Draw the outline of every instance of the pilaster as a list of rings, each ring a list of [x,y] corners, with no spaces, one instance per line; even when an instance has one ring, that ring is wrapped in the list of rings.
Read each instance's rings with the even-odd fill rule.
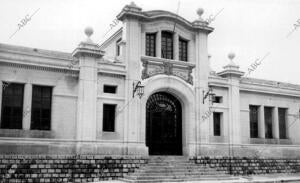
[[[3,86],[3,82],[4,81],[0,80],[0,128],[1,126],[1,122],[2,116],[1,111],[2,113],[2,100]]]
[[[278,139],[279,139],[279,120],[278,111],[278,107],[274,107],[273,110],[273,122],[272,126],[273,130],[272,128],[273,132],[273,138]]]
[[[258,128],[258,132],[259,138],[260,138],[264,139],[265,137],[265,126],[264,111],[264,107],[262,104],[259,108],[259,115]]]
[[[195,129],[197,129],[196,134],[196,142],[199,143],[208,143],[209,141],[209,119],[204,119],[204,120],[200,117],[202,116],[209,111],[209,101],[207,100],[203,103],[202,98],[203,100],[204,94],[204,93],[208,91],[208,70],[209,66],[208,61],[207,38],[208,37],[207,33],[203,32],[199,32],[197,33],[195,42],[196,48],[196,60],[195,65],[196,63],[195,74],[195,86],[196,90],[195,94],[196,100],[196,120]],[[193,127],[190,129],[194,129]]]
[[[156,38],[156,57],[161,58],[161,33],[160,29],[157,33]]]
[[[177,32],[175,32],[173,36],[173,40],[174,40],[173,45],[174,51],[173,49],[174,53],[174,60],[179,60],[179,36]]]
[[[24,130],[30,130],[31,120],[32,98],[32,84],[30,83],[26,83],[25,86],[24,91],[23,108],[23,120],[22,125]]]
[[[229,143],[238,144],[242,142],[241,130],[240,113],[240,83],[240,79],[244,74],[244,72],[240,71],[239,70],[239,66],[234,63],[233,60],[235,58],[235,54],[234,53],[229,53],[228,56],[229,60],[230,58],[230,63],[222,68],[224,68],[225,69],[221,72],[217,74],[220,76],[228,79],[229,89],[228,93],[229,97],[228,96],[229,114],[229,131],[228,129],[229,135],[228,133],[229,139]]]
[[[85,33],[88,37],[86,41],[80,43],[78,47],[73,51],[72,56],[79,58],[79,66],[80,70],[79,77],[79,81],[77,109],[77,132],[76,136],[77,140],[96,140],[96,114],[97,92],[97,63],[104,54],[99,48],[97,44],[93,43],[90,37],[93,33],[92,28],[86,28]]]

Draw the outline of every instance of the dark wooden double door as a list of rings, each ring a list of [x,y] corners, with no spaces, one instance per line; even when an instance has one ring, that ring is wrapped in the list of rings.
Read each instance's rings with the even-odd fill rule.
[[[147,112],[146,117],[146,145],[148,146],[150,155],[182,155],[182,110],[180,102],[172,95],[168,93],[163,92],[159,92],[150,96],[147,102],[146,109]]]

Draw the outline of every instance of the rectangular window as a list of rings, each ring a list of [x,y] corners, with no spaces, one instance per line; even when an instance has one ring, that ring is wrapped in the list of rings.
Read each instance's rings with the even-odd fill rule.
[[[264,109],[265,125],[265,138],[273,138],[272,130],[273,116],[273,108],[271,107],[265,107]]]
[[[8,129],[22,129],[23,109],[23,104],[24,88],[24,84],[7,83],[3,82],[3,85],[7,86],[3,89],[2,98],[2,109],[1,128]]]
[[[116,131],[115,130],[115,113],[116,105],[110,104],[103,104],[103,131],[112,132]]]
[[[222,103],[223,101],[223,97],[221,96],[214,96],[213,99],[213,103]]]
[[[282,139],[287,139],[286,128],[286,119],[287,109],[283,108],[278,108],[278,113],[279,117],[278,115],[279,123],[279,138]]]
[[[259,107],[257,106],[250,106],[252,105],[249,106],[250,110],[250,138],[258,138],[258,124],[259,114],[258,116],[259,112]]]
[[[31,111],[32,109],[31,118],[31,129],[34,130],[50,130],[51,128],[51,112],[52,92],[52,87],[44,86],[33,86],[32,93],[32,106]]]
[[[183,39],[179,38],[179,60],[183,61],[187,61],[188,57],[188,41],[187,41]]]
[[[156,55],[156,33],[147,33],[146,36],[146,55],[149,56],[155,57]]]
[[[221,136],[221,119],[222,113],[214,112],[213,115],[214,131],[214,136]]]
[[[173,34],[169,32],[164,32],[164,30],[161,34],[161,57],[164,58],[169,59],[173,59]]]
[[[115,94],[117,89],[117,86],[108,85],[104,85],[104,89],[103,87],[104,93],[110,93]]]
[[[120,41],[121,43],[121,37],[118,41],[117,39],[116,46],[116,55],[119,56],[120,56],[121,52]]]

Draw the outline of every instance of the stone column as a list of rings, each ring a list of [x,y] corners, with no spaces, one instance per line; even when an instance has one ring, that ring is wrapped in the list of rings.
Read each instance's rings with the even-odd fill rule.
[[[174,48],[173,52],[174,60],[179,60],[179,36],[177,32],[175,32],[173,36],[173,41],[174,39],[173,44],[173,48]]]
[[[217,74],[221,76],[222,77],[224,77],[228,79],[229,89],[228,93],[229,95],[228,99],[229,109],[229,135],[228,133],[229,139],[229,143],[236,144],[240,144],[242,141],[241,131],[240,112],[240,79],[244,74],[244,72],[239,71],[239,66],[234,63],[233,60],[235,57],[235,53],[231,53],[227,55],[230,60],[230,63],[222,68],[225,70]]]
[[[129,18],[124,20],[124,25],[123,29],[127,29],[126,36],[127,41],[126,48],[126,65],[127,71],[125,83],[125,106],[123,111],[124,113],[124,127],[125,125],[124,134],[124,142],[125,150],[124,154],[146,154],[146,148],[145,144],[139,143],[145,141],[145,139],[140,139],[139,130],[141,125],[140,120],[141,122],[140,115],[136,114],[138,108],[145,107],[141,105],[140,98],[136,95],[133,99],[133,83],[137,84],[136,83],[141,80],[141,57],[141,45],[146,43],[141,41],[142,29],[138,19],[134,18]],[[160,42],[157,41],[156,45],[160,45]],[[160,40],[160,36],[158,35],[158,39]],[[160,49],[157,53],[160,53]],[[160,46],[157,47],[160,48]]]
[[[161,57],[161,31],[159,30],[156,36],[156,57],[162,58]]]
[[[22,125],[24,130],[30,130],[31,120],[32,101],[32,84],[30,83],[26,83],[25,85],[24,92],[23,109],[23,121]]]
[[[205,94],[208,90],[208,72],[209,68],[208,59],[207,37],[208,37],[207,33],[199,32],[195,38],[195,44],[196,50],[195,48],[196,57],[195,62],[196,66],[194,72],[195,76],[194,83],[196,91],[195,94],[195,98],[196,102],[195,103],[196,123],[192,125],[190,129],[192,133],[191,139],[195,140],[196,146],[195,144],[196,153],[198,153],[202,150],[199,144],[205,143],[204,144],[209,142],[209,125],[210,121],[209,118],[202,118],[209,110],[209,102],[208,97],[203,104],[203,98]],[[203,150],[205,153],[205,148]]]
[[[231,140],[231,143],[238,144],[242,142],[242,138],[240,130],[241,129],[240,114],[240,95],[239,82],[239,78],[238,78],[232,77],[234,78],[230,78],[229,83],[230,81],[229,96],[229,132],[230,132],[229,136]]]
[[[258,132],[259,138],[260,138],[264,139],[265,137],[265,124],[264,111],[264,107],[262,104],[259,108],[259,115],[258,128]]]
[[[93,33],[93,28],[86,28],[85,33],[88,37],[85,42],[81,42],[77,48],[73,51],[72,56],[79,58],[79,69],[80,67],[79,80],[77,110],[77,130],[76,139],[80,141],[92,140],[96,140],[96,115],[97,93],[97,63],[104,54],[95,43],[93,43],[90,37]]]
[[[2,108],[2,97],[3,93],[2,95],[3,91],[3,82],[4,81],[0,80],[0,126],[1,128],[1,124],[2,114],[1,116]]]
[[[279,120],[278,111],[278,107],[274,107],[273,110],[273,122],[272,127],[273,133],[272,131],[273,135],[274,140],[275,139],[279,139]]]

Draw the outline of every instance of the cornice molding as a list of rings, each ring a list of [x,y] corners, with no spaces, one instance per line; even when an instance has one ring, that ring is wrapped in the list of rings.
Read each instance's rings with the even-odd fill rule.
[[[294,91],[294,93],[286,91],[275,91],[268,89],[264,90],[266,89],[261,89],[252,87],[252,88],[250,87],[240,86],[240,91],[252,92],[257,93],[262,93],[266,94],[279,95],[283,96],[296,97],[300,98],[300,92],[296,93]]]
[[[46,50],[33,48],[19,46],[4,44],[0,44],[0,53],[2,52],[14,55],[23,55],[35,57],[45,58],[49,59],[62,60],[70,61],[72,60],[76,60],[76,58],[72,57],[71,53],[62,52]]]
[[[210,33],[215,29],[213,28],[208,26],[207,22],[203,21],[198,21],[191,22],[178,15],[171,12],[166,11],[162,10],[144,11],[140,11],[132,10],[131,8],[127,8],[125,7],[117,16],[118,19],[122,21],[127,18],[136,18],[142,21],[152,21],[166,19],[177,22],[177,23],[182,25],[185,27],[195,31],[197,30],[201,30]]]
[[[65,72],[69,72],[71,74],[77,74],[79,73],[79,69],[78,68],[74,69],[69,69],[68,67],[64,66],[53,66],[47,65],[33,64],[29,64],[21,63],[11,62],[4,60],[0,59],[0,65],[13,67],[18,68],[28,69],[37,70],[47,71],[58,72],[62,73]]]

